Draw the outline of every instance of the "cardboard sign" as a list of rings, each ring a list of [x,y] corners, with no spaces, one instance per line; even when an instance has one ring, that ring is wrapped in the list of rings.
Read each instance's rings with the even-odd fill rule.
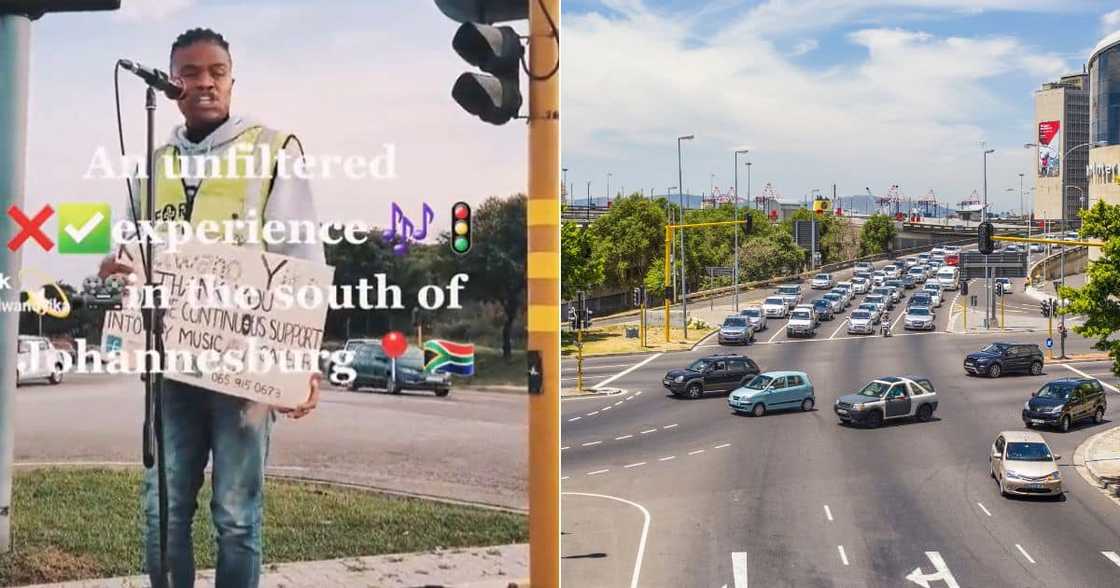
[[[318,371],[318,357],[333,281],[333,267],[236,245],[191,243],[173,253],[163,252],[155,256],[154,281],[162,301],[165,353],[164,377],[231,395],[286,408],[294,407],[308,398],[310,376]],[[156,298],[143,285],[143,277],[138,274],[136,283],[126,292],[121,310],[107,312],[103,329],[103,351],[124,351],[124,363],[130,371],[141,371],[145,336],[141,304],[152,304]]]

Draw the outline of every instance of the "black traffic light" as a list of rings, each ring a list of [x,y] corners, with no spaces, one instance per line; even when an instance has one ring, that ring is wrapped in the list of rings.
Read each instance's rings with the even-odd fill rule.
[[[521,37],[511,26],[491,26],[495,22],[526,19],[528,15],[528,0],[436,0],[436,4],[446,15],[461,23],[453,38],[452,47],[466,61],[482,70],[486,74],[462,73],[452,88],[452,97],[465,110],[491,124],[502,125],[518,115],[523,102],[520,86],[519,72],[524,54]]]
[[[753,226],[753,216],[748,212],[745,217],[743,221],[742,228],[744,235],[749,237]]]
[[[968,280],[965,280],[960,282],[961,295],[966,296],[969,294]]]
[[[1049,300],[1043,300],[1040,304],[1041,309],[1041,313],[1043,317],[1049,317],[1051,314],[1051,312]]]
[[[980,223],[977,228],[978,238],[978,248],[979,252],[985,255],[991,254],[995,250],[994,239],[994,227],[991,222],[986,221]]]

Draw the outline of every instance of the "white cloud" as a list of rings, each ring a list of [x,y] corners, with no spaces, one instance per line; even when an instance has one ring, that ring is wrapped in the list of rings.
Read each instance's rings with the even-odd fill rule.
[[[795,57],[804,55],[816,49],[819,45],[817,40],[813,39],[807,39],[796,43],[790,53],[790,56]]]
[[[121,8],[113,14],[117,20],[132,22],[160,21],[195,4],[195,0],[124,0],[121,4]]]
[[[805,7],[814,3],[771,2],[750,11],[702,44],[694,44],[697,23],[644,9],[618,16],[578,15],[565,18],[564,163],[582,196],[586,179],[594,179],[592,193],[602,194],[602,177],[609,171],[629,189],[656,187],[658,193],[677,183],[675,136],[694,133],[697,138],[684,146],[684,186],[695,193],[708,190],[709,174],[717,174],[716,185],[726,186],[731,176],[731,149],[748,142],[752,148],[754,193],[768,180],[792,199],[818,187],[828,192],[835,182],[841,195],[862,192],[865,185],[879,193],[895,182],[914,197],[933,189],[943,200],[959,201],[982,184],[979,140],[992,138],[992,115],[1031,103],[1029,94],[1009,96],[996,92],[996,78],[1012,74],[1044,80],[1066,72],[1065,60],[1009,36],[945,37],[911,29],[869,28],[851,33],[846,40],[866,53],[827,68],[796,63],[764,31],[777,32],[775,10],[790,15],[806,10],[806,19],[789,18],[799,29],[812,28],[804,21],[815,15],[819,23],[834,17]],[[990,179],[1002,192],[1004,179],[1029,169],[1031,154],[1012,141],[988,159]],[[1031,136],[1031,120],[1012,121],[1025,137]],[[950,9],[968,6],[969,2],[941,2]],[[841,13],[850,8],[855,2],[835,7]],[[987,2],[985,7],[995,9],[1006,3]]]
[[[1101,25],[1104,33],[1108,34],[1120,29],[1120,8],[1107,13],[1101,17]]]

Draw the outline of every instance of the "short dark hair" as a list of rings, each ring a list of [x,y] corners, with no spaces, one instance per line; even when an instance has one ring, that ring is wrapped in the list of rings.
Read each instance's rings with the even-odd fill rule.
[[[178,36],[171,47],[169,59],[169,64],[176,50],[188,47],[196,43],[205,42],[214,43],[221,47],[230,55],[229,44],[222,35],[209,28],[194,28],[186,31]]]

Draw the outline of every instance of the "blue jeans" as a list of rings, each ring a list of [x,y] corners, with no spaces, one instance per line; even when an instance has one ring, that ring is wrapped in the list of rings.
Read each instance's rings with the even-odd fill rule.
[[[258,586],[261,564],[261,540],[264,469],[267,458],[271,425],[275,418],[274,412],[265,405],[165,379],[163,404],[168,506],[168,563],[174,588],[190,588],[195,579],[191,525],[197,506],[197,496],[204,479],[204,470],[212,452],[213,456],[212,474],[213,496],[210,506],[217,537],[216,588],[252,588]],[[143,500],[146,525],[146,568],[154,588],[166,588],[161,579],[159,549],[158,468],[145,470]]]

